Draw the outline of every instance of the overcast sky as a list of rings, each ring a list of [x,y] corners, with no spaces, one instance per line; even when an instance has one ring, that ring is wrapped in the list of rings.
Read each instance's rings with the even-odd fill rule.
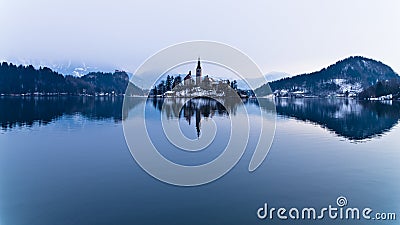
[[[132,72],[147,58],[159,50],[175,43],[192,40],[209,40],[221,42],[234,46],[247,54],[259,65],[263,72],[278,71],[294,74],[314,71],[351,55],[362,55],[379,60],[391,66],[396,72],[400,73],[400,1],[374,1],[370,0],[358,1],[341,0],[323,1],[318,0],[302,1],[217,1],[213,0],[183,1],[168,0],[164,1],[143,0],[139,1],[70,0],[66,1],[46,0],[0,0],[0,19],[1,23],[0,42],[0,60],[20,59],[65,61],[70,60],[86,61],[99,64],[106,63]]]

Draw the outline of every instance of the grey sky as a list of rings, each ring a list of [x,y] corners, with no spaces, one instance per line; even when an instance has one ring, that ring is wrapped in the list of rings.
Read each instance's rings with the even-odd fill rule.
[[[370,0],[358,1],[335,0],[330,2],[317,0],[303,1],[211,1],[207,0],[189,1],[151,1],[92,0],[88,1],[76,0],[63,1],[47,0],[0,0],[0,21],[2,22],[0,40],[0,61],[18,58],[44,60],[79,60],[111,64],[132,72],[147,58],[159,50],[175,43],[192,40],[213,40],[231,45],[245,52],[259,65],[263,72],[280,71],[296,74],[317,70],[349,55],[361,55],[380,60],[400,72],[400,25],[400,1],[374,1]]]

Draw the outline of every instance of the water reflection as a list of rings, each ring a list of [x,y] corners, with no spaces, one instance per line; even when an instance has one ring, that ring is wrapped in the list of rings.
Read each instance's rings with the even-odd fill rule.
[[[337,134],[350,140],[364,140],[373,138],[381,135],[387,132],[397,124],[400,118],[400,102],[361,101],[349,99],[281,99],[275,99],[276,111],[278,115],[292,118],[309,123],[317,124]],[[231,113],[235,114],[239,102],[230,101],[221,99],[222,104],[215,100],[207,98],[198,98],[190,100],[179,98],[174,98],[170,99],[152,99],[152,105],[161,112],[163,104],[168,104],[164,107],[167,118],[184,118],[190,125],[194,119],[198,137],[201,132],[201,122],[202,118],[227,115]],[[266,110],[271,109],[274,103],[272,99],[243,99],[245,105],[268,106],[262,108]],[[223,104],[227,106],[228,110],[224,108]]]
[[[78,114],[91,120],[99,120],[112,119],[116,122],[120,121],[122,117],[121,113],[123,98],[119,97],[100,97],[96,98],[92,97],[30,97],[24,98],[14,97],[2,97],[0,100],[0,125],[3,130],[7,130],[16,127],[23,126],[30,127],[35,124],[41,125],[45,125],[65,115],[74,115]]]
[[[361,101],[349,99],[276,99],[276,111],[280,116],[288,117],[307,122],[315,123],[337,134],[350,140],[365,140],[380,136],[388,131],[396,125],[400,118],[400,102],[394,101],[381,102],[379,101]],[[266,98],[260,101],[268,101]]]
[[[228,116],[229,114],[236,115],[237,108],[241,102],[238,98],[225,98],[216,100],[211,98],[206,97],[190,98],[168,98],[164,99],[158,98],[152,98],[151,101],[153,106],[161,112],[165,113],[167,118],[172,119],[176,118],[180,119],[184,118],[189,125],[191,125],[194,119],[197,135],[198,138],[201,133],[201,120],[204,118],[211,118],[214,116]]]
[[[292,118],[309,123],[317,124],[349,140],[365,140],[380,136],[391,130],[400,121],[400,102],[396,101],[385,102],[375,101],[361,101],[346,99],[275,99],[276,111],[278,115]],[[127,98],[130,107],[121,113],[122,109],[123,98],[117,97],[96,98],[92,97],[60,97],[22,98],[0,97],[0,126],[4,131],[20,126],[45,125],[65,115],[80,115],[91,120],[100,120],[111,119],[118,123],[124,118],[122,114],[126,115],[136,106],[144,102],[145,98]],[[156,110],[165,113],[166,117],[172,119],[177,118],[185,121],[195,129],[198,137],[201,133],[201,123],[203,118],[221,117],[236,114],[240,101],[236,99],[221,99],[217,101],[209,98],[196,98],[192,99],[178,98],[168,98],[164,99],[156,98],[150,99],[146,101]],[[258,101],[264,105],[263,109],[267,110],[275,103],[270,99],[241,99],[246,106],[260,107]]]

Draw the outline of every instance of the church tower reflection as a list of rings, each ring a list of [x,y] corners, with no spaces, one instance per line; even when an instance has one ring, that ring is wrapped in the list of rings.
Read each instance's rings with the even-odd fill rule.
[[[239,104],[242,100],[236,100],[233,98],[222,99],[218,100],[218,101],[212,98],[204,97],[197,97],[192,99],[182,98],[152,98],[151,100],[154,107],[166,115],[167,118],[172,119],[176,118],[183,119],[190,125],[194,124],[196,130],[196,134],[199,139],[201,132],[202,120],[205,118],[211,118],[214,116],[227,116],[230,114],[236,114],[237,108]],[[243,100],[247,101],[247,99]]]
[[[201,136],[200,135],[201,118],[201,115],[200,110],[196,109],[196,125],[197,137]]]
[[[200,137],[201,133],[201,122],[203,118],[210,118],[217,114],[220,116],[229,114],[226,108],[219,102],[213,99],[209,98],[193,98],[188,101],[183,105],[179,114],[179,119],[183,116],[190,126],[194,118],[195,124],[197,137]]]
[[[211,113],[210,114],[211,107],[207,107],[211,104],[210,100],[212,99],[196,98],[198,99],[192,99],[187,102],[186,103],[182,108],[179,118],[181,118],[183,113],[183,116],[190,126],[192,121],[192,116],[193,118],[194,116],[197,135],[197,137],[200,137],[201,131],[201,123],[202,117],[209,117]]]

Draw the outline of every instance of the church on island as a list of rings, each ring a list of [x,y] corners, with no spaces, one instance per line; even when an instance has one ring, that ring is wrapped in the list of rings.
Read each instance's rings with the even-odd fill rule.
[[[228,93],[232,94],[232,90],[236,90],[241,97],[247,97],[244,93],[244,96],[238,89],[236,80],[232,81],[232,82],[227,79],[223,80],[219,80],[212,78],[207,75],[203,77],[201,63],[200,56],[197,61],[197,64],[195,76],[194,78],[191,71],[190,71],[184,76],[183,81],[180,75],[175,77],[168,75],[166,80],[161,80],[150,92],[150,97],[199,97],[203,96],[224,97],[228,95]]]
[[[198,59],[196,70],[196,75],[195,84],[194,82],[191,74],[191,70],[185,77],[184,80],[184,84],[187,85],[191,85],[196,84],[194,85],[200,86],[202,81],[202,70],[200,60],[200,56]],[[211,77],[210,79],[207,75],[205,79],[211,81]]]

